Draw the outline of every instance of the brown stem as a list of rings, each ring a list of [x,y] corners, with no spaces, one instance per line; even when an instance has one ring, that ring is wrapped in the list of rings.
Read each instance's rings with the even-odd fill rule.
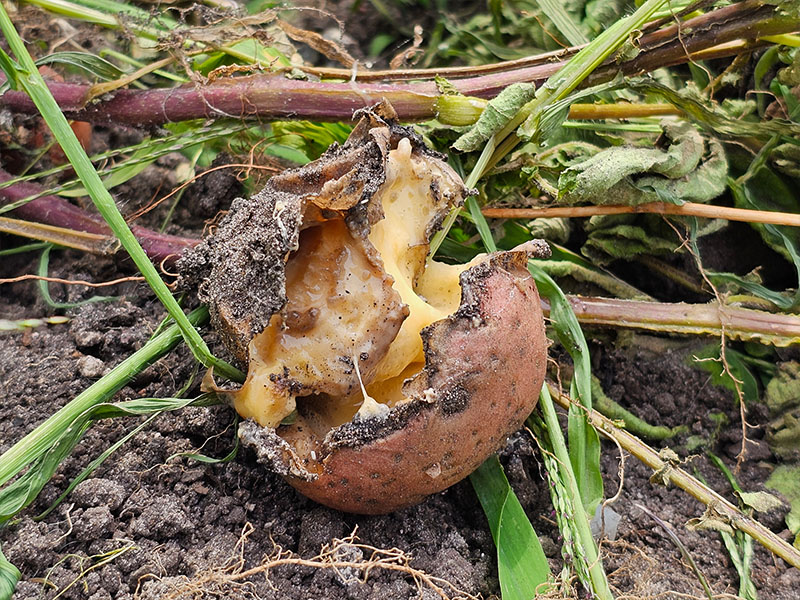
[[[318,82],[287,79],[282,74],[263,74],[245,77],[220,79],[203,86],[191,85],[168,89],[134,90],[118,90],[107,98],[87,104],[88,85],[53,82],[49,85],[60,106],[70,118],[88,121],[139,126],[149,126],[195,118],[250,117],[269,119],[304,118],[318,120],[351,120],[355,110],[372,105],[383,99],[390,100],[402,120],[423,120],[435,117],[438,91],[433,81],[393,84],[356,81],[346,82]],[[727,42],[741,39],[756,40],[761,36],[792,32],[800,27],[800,17],[781,15],[776,7],[749,0],[716,10],[674,26],[642,36],[638,41],[640,52],[634,59],[618,65],[612,62],[596,70],[586,83],[591,84],[610,79],[619,72],[635,74],[688,61],[692,53],[717,48],[720,56],[741,52],[741,45],[725,46]],[[524,81],[541,83],[563,66],[564,62],[536,62],[532,65],[452,81],[453,85],[466,95],[490,98],[512,83]],[[0,99],[0,108],[33,114],[36,109],[23,92],[8,91]]]
[[[588,410],[587,415],[591,424],[599,431],[618,442],[620,446],[659,474],[660,479],[674,484],[707,506],[709,511],[714,512],[726,521],[735,529],[745,532],[760,543],[770,551],[796,568],[800,568],[800,552],[757,521],[745,515],[718,493],[712,490],[672,462],[667,460],[637,437],[621,429],[608,419],[594,410]],[[569,398],[553,392],[553,399],[565,409],[569,409],[571,402]]]
[[[581,104],[577,103],[570,106],[569,119],[576,120],[628,119],[659,116],[682,115],[682,111],[673,105],[664,103],[653,103],[637,104],[623,102],[614,104]]]
[[[101,216],[91,214],[61,198],[53,195],[42,195],[43,189],[34,183],[22,182],[0,189],[0,205],[7,205],[32,196],[40,196],[10,212],[17,218],[108,237],[113,239],[113,234]],[[137,225],[132,225],[131,229],[141,243],[144,250],[155,263],[162,263],[166,266],[170,266],[178,258],[182,251],[197,244],[199,240],[159,233]],[[14,177],[0,169],[0,183],[6,182]]]
[[[725,335],[729,338],[763,343],[783,347],[800,342],[800,315],[772,313],[711,303],[706,304],[667,303],[569,295],[567,298],[579,322],[586,325],[620,328],[629,328],[689,335]],[[543,301],[543,310],[549,315],[549,305]]]
[[[561,206],[537,208],[487,208],[482,210],[483,215],[488,218],[521,218],[530,219],[544,217],[564,217],[568,218],[587,217],[600,215],[637,214],[643,213],[701,217],[715,219],[721,218],[733,221],[750,222],[792,226],[800,226],[800,214],[744,209],[686,202],[682,205],[655,202],[633,206],[625,205],[582,206]]]

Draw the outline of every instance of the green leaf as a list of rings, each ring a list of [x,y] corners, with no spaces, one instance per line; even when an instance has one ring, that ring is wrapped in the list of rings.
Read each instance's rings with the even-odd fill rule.
[[[739,180],[729,179],[728,184],[733,196],[735,207],[760,210],[776,210],[788,212],[798,212],[800,205],[788,185],[770,169],[760,168],[742,184]],[[800,280],[800,233],[794,227],[784,227],[768,224],[760,224],[752,223],[751,226],[755,228],[770,247],[793,263],[799,282]],[[770,290],[759,284],[745,281],[737,282],[749,291],[772,302],[782,309],[792,309],[800,303],[800,285],[796,290],[794,295],[788,298],[784,295]],[[712,272],[708,274],[712,281],[730,279],[725,274]]]
[[[567,11],[562,0],[537,0],[537,3],[542,10],[564,36],[571,45],[576,46],[587,44],[589,40]]]
[[[497,456],[493,455],[482,464],[469,478],[486,514],[497,550],[498,568],[501,591],[503,600],[529,600],[545,590],[545,585],[550,577],[550,568],[538,538],[520,503],[509,484]]]
[[[537,261],[529,261],[529,269],[536,283],[540,295],[550,303],[550,320],[562,345],[572,357],[574,368],[574,374],[571,384],[570,394],[587,410],[592,410],[591,367],[588,346],[579,323],[565,295],[556,282],[537,265]],[[597,432],[589,423],[585,411],[573,406],[570,410],[568,421],[568,436],[570,461],[578,483],[584,508],[588,514],[592,515],[603,496],[603,485],[600,467],[600,444]]]
[[[36,61],[37,66],[52,64],[65,64],[82,70],[104,81],[110,81],[118,79],[125,75],[125,72],[112,63],[98,56],[89,53],[73,51],[55,52]]]
[[[588,421],[585,410],[571,403],[568,413],[568,433],[569,455],[580,491],[583,507],[587,514],[593,514],[603,497],[603,487],[602,474],[600,468],[600,443],[598,433]],[[571,396],[575,397],[575,389],[570,389]]]
[[[534,98],[536,89],[533,83],[514,83],[506,88],[486,106],[477,122],[469,131],[456,140],[452,147],[458,151],[467,152],[474,151],[482,147],[485,142],[504,127],[517,113],[521,107]]]
[[[0,600],[11,600],[12,596],[17,584],[21,578],[21,572],[11,563],[8,560],[0,549]]]
[[[46,483],[50,480],[61,462],[78,442],[88,427],[88,420],[80,419],[68,428],[48,450],[32,463],[27,471],[16,480],[4,488],[0,493],[0,526],[6,523],[23,508],[33,501]]]
[[[271,124],[271,129],[277,144],[300,151],[305,158],[304,163],[316,159],[334,143],[343,144],[353,128],[343,123],[314,123],[310,121],[279,121]]]
[[[21,69],[20,65],[15,61],[0,47],[0,67],[6,76],[6,80],[0,87],[0,93],[5,93],[8,89],[19,90],[19,72]]]

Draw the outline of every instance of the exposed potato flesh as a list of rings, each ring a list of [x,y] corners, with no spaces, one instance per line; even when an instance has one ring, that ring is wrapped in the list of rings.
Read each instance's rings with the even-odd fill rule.
[[[391,280],[380,267],[370,261],[357,239],[352,238],[343,220],[335,219],[305,230],[301,234],[300,247],[286,265],[286,284],[289,291],[287,307],[274,315],[266,329],[254,337],[249,346],[249,364],[247,380],[240,390],[232,394],[237,412],[245,418],[253,418],[263,426],[274,427],[295,410],[295,396],[324,393],[339,396],[349,395],[357,385],[354,369],[355,360],[361,363],[360,368],[369,371],[386,352],[408,311],[391,288]],[[374,318],[375,313],[383,316],[382,322]]]
[[[411,362],[423,363],[422,328],[454,311],[458,304],[458,275],[464,267],[440,265],[437,274],[448,272],[449,286],[431,282],[427,302],[418,296],[413,286],[424,270],[428,241],[425,232],[440,207],[442,194],[458,194],[463,187],[444,162],[412,155],[411,141],[404,137],[388,155],[385,182],[371,200],[381,206],[385,217],[372,226],[368,238],[381,260],[370,259],[370,250],[361,239],[352,235],[343,219],[335,218],[302,230],[298,249],[286,264],[287,306],[271,318],[269,325],[250,342],[247,380],[239,391],[231,394],[236,409],[244,418],[253,418],[263,426],[275,427],[295,410],[295,398],[315,394],[326,394],[330,402],[351,405],[354,393],[360,405],[364,398],[359,385],[359,377],[367,386],[401,374]]]

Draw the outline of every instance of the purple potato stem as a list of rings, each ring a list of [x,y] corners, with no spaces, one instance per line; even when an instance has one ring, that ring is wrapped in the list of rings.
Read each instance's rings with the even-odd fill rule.
[[[100,215],[92,214],[55,195],[44,195],[33,200],[12,211],[12,215],[18,218],[75,230],[114,237],[112,232]],[[171,266],[183,251],[197,244],[200,240],[159,233],[138,225],[131,225],[131,229],[152,261],[157,264],[162,263],[166,266]],[[28,182],[22,182],[0,189],[0,205],[5,205],[42,193],[43,189],[38,185]],[[14,177],[0,169],[0,184],[8,181]]]
[[[91,122],[137,126],[153,126],[169,122],[200,118],[244,117],[270,119],[351,120],[355,110],[376,104],[385,98],[391,102],[401,120],[410,121],[436,117],[436,102],[439,92],[434,82],[390,83],[313,81],[289,79],[282,74],[259,74],[245,77],[221,78],[204,85],[192,84],[176,88],[141,90],[121,89],[87,102],[90,85],[52,82],[48,84],[57,101],[68,117]],[[588,85],[611,79],[619,72],[632,75],[689,61],[689,53],[713,49],[704,58],[726,56],[743,52],[742,46],[718,46],[738,39],[756,40],[761,36],[788,33],[800,29],[800,16],[782,14],[780,8],[750,0],[712,11],[681,23],[680,36],[676,25],[644,35],[636,41],[638,52],[635,58],[618,64],[613,59],[596,70],[584,83]],[[525,81],[541,84],[566,62],[556,61],[478,76],[452,80],[452,84],[465,95],[491,98],[512,83]],[[0,108],[31,114],[37,110],[24,92],[8,91],[0,97]]]

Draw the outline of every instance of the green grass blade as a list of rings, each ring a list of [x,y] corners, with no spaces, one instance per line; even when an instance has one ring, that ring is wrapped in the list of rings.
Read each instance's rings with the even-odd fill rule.
[[[486,514],[497,550],[499,578],[503,600],[529,600],[544,591],[551,574],[548,562],[537,536],[527,516],[507,480],[497,456],[493,455],[469,477]]]
[[[124,444],[149,425],[149,424],[162,413],[158,413],[151,416],[144,421],[118,440],[93,460],[71,481],[69,485],[50,506],[36,517],[37,520],[44,518],[51,512],[60,505],[63,500],[74,490],[76,486],[86,479],[95,470],[110,456]]]
[[[102,296],[96,295],[78,302],[71,302],[63,303],[55,301],[50,294],[49,289],[49,282],[44,279],[39,279],[37,283],[39,291],[46,304],[52,308],[57,309],[65,309],[74,308],[88,303],[99,302],[109,302],[116,301],[119,297],[111,296]],[[39,277],[47,277],[49,268],[49,255],[54,245],[48,243],[43,250],[40,260],[38,271]]]
[[[43,518],[58,506],[74,489],[77,485],[83,481],[93,472],[110,456],[123,445],[145,428],[155,419],[168,411],[179,410],[188,406],[206,404],[208,399],[208,393],[196,398],[185,399],[181,398],[148,398],[125,402],[109,406],[120,409],[120,413],[116,413],[102,410],[110,405],[99,405],[89,410],[82,418],[89,422],[102,418],[108,418],[122,416],[144,415],[149,414],[148,418],[118,440],[87,465],[71,482],[61,495],[43,512],[36,517],[37,520]],[[124,409],[119,406],[135,402],[139,410]]]
[[[579,323],[565,295],[555,281],[537,265],[535,261],[529,261],[529,269],[536,283],[540,295],[550,303],[550,320],[562,345],[573,359],[574,373],[571,386],[571,396],[587,409],[592,409],[591,376],[591,367],[588,346]],[[569,455],[582,497],[582,503],[588,514],[592,515],[603,494],[602,475],[600,471],[600,442],[596,431],[588,422],[585,412],[576,406],[570,408],[568,421]]]
[[[545,14],[565,37],[570,45],[577,46],[587,44],[589,40],[566,10],[564,4],[561,0],[537,0],[537,3]]]
[[[0,550],[0,600],[11,600],[14,591],[18,582],[21,578],[21,573],[15,566],[8,561]]]
[[[239,370],[213,356],[202,338],[189,322],[156,269],[136,239],[93,166],[45,83],[12,23],[4,7],[0,4],[0,28],[21,66],[18,74],[20,85],[31,98],[66,155],[97,208],[149,284],[151,288],[180,328],[185,340],[197,359],[206,366],[213,367],[218,374],[241,382],[245,378]]]
[[[36,63],[38,66],[52,64],[63,64],[80,69],[104,81],[109,81],[118,79],[126,74],[112,63],[100,57],[90,53],[71,51],[64,51],[51,54],[37,60]]]
[[[49,481],[64,458],[68,455],[84,434],[89,425],[88,421],[80,418],[77,423],[71,424],[58,438],[55,443],[36,459],[25,473],[12,483],[4,488],[0,494],[0,526],[2,526],[27,505],[34,500],[44,485]]]
[[[574,471],[548,387],[544,385],[541,391],[539,405],[553,452],[559,464],[559,479],[563,484],[573,507],[580,507],[583,499],[579,482]],[[598,550],[591,533],[588,514],[575,510],[573,523],[577,539],[585,555],[581,557],[588,566],[594,595],[601,600],[610,600],[612,596]]]

